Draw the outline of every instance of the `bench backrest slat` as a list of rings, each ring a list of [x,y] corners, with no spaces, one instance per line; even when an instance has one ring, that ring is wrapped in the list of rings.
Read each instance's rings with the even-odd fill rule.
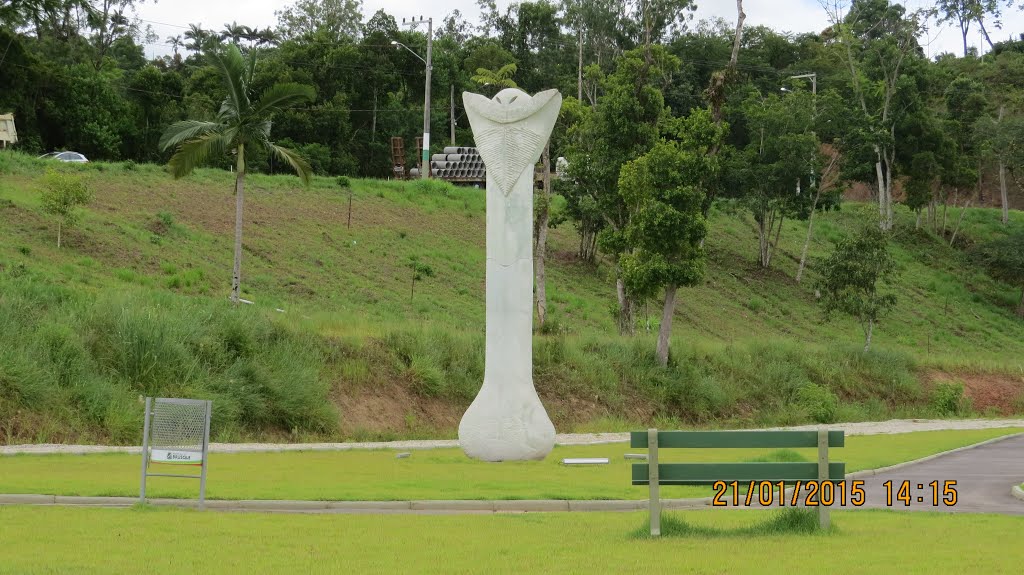
[[[818,431],[658,431],[658,448],[816,448],[818,444]],[[643,432],[631,432],[631,448],[648,448],[648,432]],[[843,447],[845,444],[844,431],[829,431],[829,447]]]
[[[659,485],[709,485],[719,481],[747,483],[751,481],[791,482],[800,481],[818,481],[818,464],[811,462],[753,462],[751,463],[662,463],[658,465]],[[648,463],[632,465],[632,485],[648,485],[649,470]],[[845,475],[845,463],[837,462],[829,462],[829,480],[842,481]]]

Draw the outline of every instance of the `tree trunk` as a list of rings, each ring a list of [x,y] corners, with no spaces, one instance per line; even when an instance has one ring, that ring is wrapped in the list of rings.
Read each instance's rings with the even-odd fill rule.
[[[1024,318],[1024,286],[1022,286],[1022,292],[1020,301],[1017,310],[1017,316]]]
[[[675,284],[669,284],[665,289],[665,298],[664,305],[656,351],[659,364],[663,367],[666,367],[668,363],[671,333],[677,287]]]
[[[61,247],[61,239],[62,223],[59,219],[58,222],[58,227],[57,246],[59,250]]]
[[[983,176],[983,164],[981,158],[979,158],[978,163],[978,176],[976,192],[979,202],[979,206],[984,207],[985,200],[984,197],[984,191],[983,187],[984,183]]]
[[[808,219],[808,229],[804,244],[796,278],[797,283],[801,282],[806,263],[809,248],[809,244],[812,238],[813,228],[813,221],[817,204],[820,198],[820,185],[819,187],[812,205],[812,209]]]
[[[915,229],[920,229],[921,225],[922,215],[922,209],[918,207],[917,211],[917,215],[916,220]]]
[[[999,170],[1000,186],[1002,215],[1002,223],[1006,226],[1009,222],[1009,212],[1008,193],[1006,179],[1006,169],[1005,162],[1001,159],[999,162]]]
[[[969,208],[972,202],[968,200],[963,207],[959,217],[955,228],[950,241],[950,246],[951,248],[954,244],[957,236],[967,209]]]
[[[769,242],[768,238],[770,233],[766,226],[770,225],[768,221],[768,214],[763,214],[759,219],[757,217],[759,246],[759,263],[762,268],[766,268],[768,265],[768,246]]]
[[[377,106],[378,96],[376,90],[374,92],[374,99],[372,116],[371,135],[371,144],[375,142],[375,138],[377,119]]]
[[[948,194],[943,194],[943,205],[942,218],[941,235],[944,236],[946,229],[947,225]]]
[[[746,17],[746,15],[743,9],[742,0],[737,0],[737,9],[738,15],[733,48],[730,59],[730,68],[735,68],[738,60],[738,56],[741,44],[743,27]]]
[[[410,298],[410,302],[412,302],[414,298],[415,276],[415,272],[414,270],[411,283]]]
[[[771,245],[769,249],[769,254],[768,263],[769,267],[775,252],[777,251],[777,247],[781,236],[781,232],[783,227],[784,221],[784,214],[779,214],[779,222],[778,226],[776,230],[776,235],[774,241]]]
[[[865,354],[869,351],[872,340],[873,332],[873,319],[868,319],[868,326],[866,332],[866,338],[864,350]]]
[[[534,263],[536,282],[535,293],[538,322],[537,329],[543,329],[546,319],[546,273],[545,268],[546,244],[550,219],[550,195],[551,191],[550,166],[550,146],[547,145],[543,155],[544,173],[542,205],[538,215],[536,241],[534,256]]]
[[[240,299],[240,281],[242,250],[242,237],[245,169],[244,152],[244,144],[239,144],[237,150],[237,164],[235,189],[236,201],[235,222],[234,255],[233,276],[232,280],[231,301],[237,304]]]
[[[620,335],[634,335],[634,328],[632,302],[626,291],[623,279],[620,277],[616,279],[617,298],[619,306],[617,322]]]
[[[884,176],[881,158],[875,163],[878,192],[878,197],[880,217],[880,228],[884,231],[888,230],[886,222],[888,210],[886,196],[886,184]],[[876,152],[881,156],[881,151],[876,147]]]
[[[979,24],[981,30],[986,41],[990,45],[990,50],[994,49],[994,45],[984,25],[983,19],[980,15],[977,20]]]

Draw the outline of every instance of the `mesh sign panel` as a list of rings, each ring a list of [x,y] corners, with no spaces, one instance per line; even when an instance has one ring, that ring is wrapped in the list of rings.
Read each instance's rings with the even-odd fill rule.
[[[143,438],[140,492],[140,501],[145,502],[146,478],[152,476],[200,479],[199,503],[201,508],[205,499],[205,489],[210,420],[212,403],[206,400],[198,400],[167,398],[146,398]],[[200,474],[181,474],[173,469],[177,466],[199,466]],[[150,472],[150,463],[158,464],[169,472]]]
[[[156,398],[154,407],[151,426],[150,447],[156,449],[182,451],[203,451],[206,421],[206,401],[179,400]]]

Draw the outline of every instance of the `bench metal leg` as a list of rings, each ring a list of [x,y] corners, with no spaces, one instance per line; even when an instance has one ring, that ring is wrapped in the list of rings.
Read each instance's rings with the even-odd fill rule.
[[[661,510],[658,459],[658,433],[657,429],[648,429],[648,440],[649,498],[650,530],[652,536],[661,536]]]
[[[818,500],[818,513],[819,527],[823,530],[829,529],[830,525],[830,508],[821,504],[822,500],[822,496],[821,485],[830,480],[829,471],[829,459],[828,455],[829,445],[829,435],[828,430],[823,429],[818,431],[818,477],[819,481]],[[835,488],[833,483],[832,493],[834,498]]]

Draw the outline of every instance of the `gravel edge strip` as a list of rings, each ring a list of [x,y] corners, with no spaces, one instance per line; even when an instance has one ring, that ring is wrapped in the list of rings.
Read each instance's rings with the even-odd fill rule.
[[[400,513],[405,512],[468,513],[587,512],[637,511],[648,508],[648,499],[633,500],[424,500],[402,501],[309,501],[287,500],[209,500],[205,502],[206,508],[231,511],[367,513]],[[97,497],[24,494],[0,494],[0,505],[128,507],[137,503],[139,499],[132,497]],[[948,455],[973,449],[1024,435],[1017,433],[946,451],[915,460],[877,469],[860,471],[845,475],[847,480],[871,476],[929,461]],[[661,501],[663,510],[688,510],[705,508],[711,505],[713,497],[683,499],[665,499]],[[149,499],[150,505],[191,508],[199,505],[195,500],[175,499]],[[1014,497],[1024,500],[1024,490],[1015,485],[1011,490]]]
[[[993,429],[1020,427],[1024,428],[1024,419],[1011,419],[989,420],[980,419],[964,420],[916,420],[894,420],[883,422],[858,422],[854,423],[767,428],[762,430],[816,430],[824,427],[844,430],[847,436],[897,434],[930,431],[947,431]],[[458,447],[458,440],[409,440],[393,442],[279,444],[240,444],[210,443],[210,453],[236,453],[312,451],[389,450],[423,450]],[[118,446],[39,444],[0,446],[0,456],[22,454],[46,454],[141,453],[141,446]],[[587,433],[583,434],[560,434],[556,436],[556,446],[616,444],[629,441],[629,433]]]

